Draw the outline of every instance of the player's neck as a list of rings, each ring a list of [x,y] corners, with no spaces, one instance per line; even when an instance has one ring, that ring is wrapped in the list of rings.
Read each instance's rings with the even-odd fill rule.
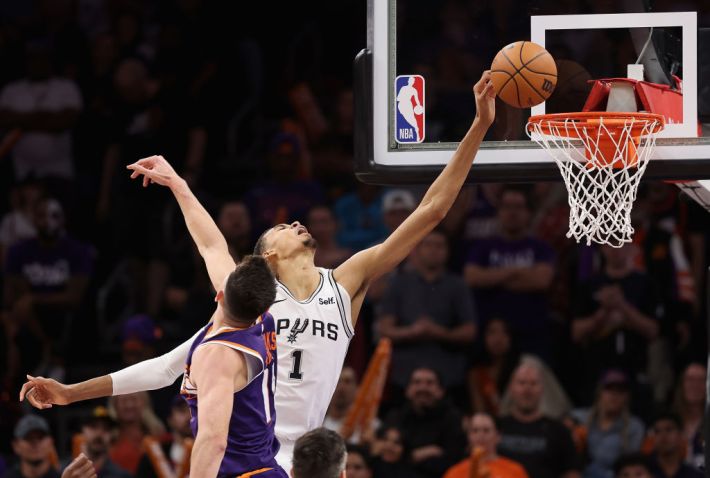
[[[279,261],[278,270],[278,280],[287,287],[290,293],[299,300],[304,300],[311,296],[320,283],[320,275],[313,261],[313,254],[301,254],[297,256]]]

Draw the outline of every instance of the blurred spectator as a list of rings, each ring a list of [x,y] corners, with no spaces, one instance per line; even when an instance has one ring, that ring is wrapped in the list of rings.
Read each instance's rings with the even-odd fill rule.
[[[620,368],[629,374],[633,383],[639,374],[645,372],[648,342],[657,336],[659,328],[654,316],[654,295],[646,275],[634,270],[632,246],[627,245],[620,248],[605,246],[601,248],[605,262],[603,271],[578,287],[577,308],[571,330],[573,342],[581,345],[580,376],[587,378],[586,382],[580,384],[579,397],[591,396],[594,385],[589,379],[600,376],[603,371],[610,368]]]
[[[315,205],[323,202],[324,198],[321,186],[315,181],[298,178],[298,159],[301,147],[297,137],[291,134],[281,133],[273,137],[267,156],[268,171],[264,179],[257,183],[245,194],[244,199],[250,210],[254,221],[255,230],[259,233],[279,223],[289,223],[295,220],[304,220],[308,210]]]
[[[350,408],[354,401],[358,388],[358,380],[354,369],[345,365],[341,371],[339,379],[332,397],[323,423],[323,427],[339,433]],[[359,437],[354,436],[350,438],[354,442],[358,441]]]
[[[496,216],[496,210],[498,206],[503,185],[494,183],[487,183],[462,189],[460,195],[443,224],[450,233],[461,238],[465,244],[469,244],[473,241],[495,237],[499,231],[499,222]]]
[[[384,224],[388,232],[390,233],[397,229],[412,212],[416,209],[417,205],[415,198],[409,191],[402,189],[394,189],[385,193],[382,199],[382,208]]]
[[[616,463],[614,467],[614,474],[615,478],[653,478],[651,471],[651,466],[649,460],[645,455],[638,453],[622,456]]]
[[[461,418],[458,412],[445,398],[445,390],[441,381],[436,372],[432,368],[419,367],[412,372],[405,392],[407,401],[401,409],[391,411],[385,423],[397,427],[407,439],[410,449],[408,457],[416,472],[425,477],[439,477],[462,456],[465,445],[465,439],[461,426]]]
[[[706,399],[706,390],[707,370],[704,364],[698,363],[692,363],[685,368],[677,386],[673,404],[673,410],[681,419],[683,423],[683,432],[686,442],[686,463],[696,467],[704,466],[704,456],[702,428]]]
[[[72,80],[55,76],[53,71],[51,46],[48,41],[35,40],[28,43],[25,48],[26,77],[5,86],[0,94],[0,127],[21,130],[22,135],[13,149],[13,159],[16,179],[21,180],[32,174],[40,178],[57,178],[61,180],[71,180],[74,176],[74,170],[71,132],[82,108],[82,99],[78,87]]]
[[[111,447],[110,454],[111,459],[122,468],[133,474],[135,474],[143,452],[142,445],[144,437],[148,435],[159,437],[165,433],[165,428],[152,410],[148,395],[145,391],[132,394],[116,396],[109,398],[109,409],[118,424],[118,431],[117,436]]]
[[[360,251],[377,243],[386,237],[387,232],[383,221],[381,196],[377,187],[363,183],[358,183],[355,192],[345,195],[335,203],[334,209],[340,228],[338,234],[338,242],[341,246],[346,247],[354,251]]]
[[[329,207],[325,206],[314,206],[308,213],[306,220],[306,226],[309,232],[316,241],[318,245],[315,255],[315,266],[334,269],[352,255],[352,250],[339,246],[336,240],[338,226],[333,213]]]
[[[580,477],[578,456],[570,433],[561,422],[542,415],[540,410],[543,391],[541,369],[525,362],[516,369],[511,379],[510,390],[512,402],[511,414],[500,419],[501,441],[497,450],[501,455],[521,463],[525,468],[529,476],[537,478],[576,478]]]
[[[217,224],[227,242],[231,254],[237,262],[246,255],[251,254],[253,250],[253,243],[251,221],[248,210],[245,204],[239,201],[230,201],[223,204],[219,211],[217,219]]]
[[[695,468],[684,463],[685,444],[685,440],[682,433],[682,424],[680,419],[677,415],[665,413],[658,416],[654,422],[653,429],[654,445],[652,459],[652,470],[655,478],[702,478],[703,474]]]
[[[474,365],[469,370],[467,376],[469,395],[471,399],[471,409],[489,414],[495,417],[499,416],[502,396],[510,379],[511,374],[518,363],[519,357],[513,346],[509,328],[506,322],[501,319],[493,318],[486,324],[483,334],[483,349],[481,357],[474,360]]]
[[[2,265],[4,260],[6,250],[11,246],[20,241],[36,237],[37,233],[33,219],[33,212],[41,198],[43,193],[42,189],[39,183],[34,180],[28,179],[19,183],[12,188],[10,192],[10,205],[12,209],[4,215],[0,221],[0,265]]]
[[[193,437],[190,425],[191,416],[187,403],[182,396],[176,395],[173,399],[169,416],[167,420],[170,430],[170,439],[159,441],[153,437],[149,436],[144,439],[144,445],[146,452],[140,460],[135,476],[137,478],[158,478],[164,475],[160,471],[161,466],[168,465],[177,476],[180,470],[189,470],[190,454]]]
[[[39,358],[47,365],[50,358],[56,370],[46,372],[60,377],[64,373],[57,368],[61,357],[51,357],[51,349],[54,344],[61,353],[68,338],[68,326],[71,316],[79,309],[92,271],[93,259],[91,250],[84,244],[71,238],[66,232],[63,208],[55,199],[41,200],[34,211],[34,222],[39,237],[17,243],[8,250],[6,261],[6,280],[4,286],[4,305],[10,312],[9,317],[18,329],[16,340],[23,341],[22,330],[28,330],[40,344],[38,354],[36,348],[26,352],[27,343],[23,342],[21,362],[25,371],[37,368]]]
[[[56,454],[48,423],[42,418],[36,415],[25,415],[17,424],[14,429],[13,450],[19,462],[5,474],[3,478],[59,478],[59,474],[56,468]]]
[[[376,436],[371,448],[371,453],[373,457],[372,466],[375,478],[383,477],[394,478],[414,478],[418,476],[406,461],[409,451],[407,447],[402,433],[397,427],[391,426],[383,426],[377,431]]]
[[[613,467],[618,458],[625,454],[639,451],[644,437],[644,424],[636,417],[631,415],[629,409],[629,380],[623,372],[616,370],[609,370],[600,378],[596,400],[592,408],[588,410],[581,410],[573,414],[577,422],[584,426],[586,451],[589,462],[583,474],[584,478],[613,478]]]
[[[413,270],[400,273],[392,278],[387,292],[380,305],[379,316],[377,326],[380,334],[394,341],[391,380],[397,386],[404,387],[407,379],[418,366],[432,365],[442,376],[445,388],[462,386],[465,373],[466,346],[472,344],[476,330],[476,319],[471,295],[463,280],[447,271],[448,247],[446,236],[439,230],[433,230],[417,245],[413,253]]]
[[[149,316],[140,314],[129,318],[122,324],[122,357],[123,365],[129,366],[148,359],[153,358],[156,354],[155,343],[162,335],[161,329],[157,327],[153,320]]]
[[[472,455],[449,469],[443,478],[467,478],[474,476],[497,478],[528,478],[528,474],[520,464],[497,455],[496,448],[500,441],[500,435],[494,418],[486,413],[477,413],[472,417],[468,426],[468,441]],[[475,457],[475,465],[479,467],[478,473],[474,475],[471,469]]]
[[[346,466],[346,446],[340,435],[332,431],[321,427],[307,432],[296,441],[293,454],[292,467],[289,474],[293,478],[344,478]]]
[[[370,456],[366,449],[355,445],[347,445],[346,474],[347,478],[373,478],[373,472],[370,460]]]
[[[546,295],[554,274],[553,265],[553,252],[547,244],[529,235],[531,208],[529,195],[525,189],[507,186],[501,193],[498,212],[499,235],[473,243],[464,272],[466,283],[475,289],[482,325],[494,317],[503,318],[509,324],[515,341],[521,352],[529,352],[549,359],[550,327]]]
[[[109,457],[109,450],[111,445],[112,435],[114,431],[116,423],[110,416],[107,409],[103,407],[96,407],[85,421],[82,427],[82,453],[93,462],[95,472],[98,478],[130,478],[129,473],[117,466]],[[66,465],[65,470],[72,464],[70,463]]]

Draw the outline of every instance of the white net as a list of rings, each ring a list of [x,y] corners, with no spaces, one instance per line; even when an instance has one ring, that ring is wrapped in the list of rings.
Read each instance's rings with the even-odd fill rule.
[[[568,237],[574,237],[577,242],[584,240],[588,246],[592,242],[619,247],[631,241],[634,231],[631,221],[631,210],[637,194],[639,184],[647,166],[656,140],[656,134],[663,128],[663,120],[652,117],[636,117],[631,115],[623,117],[605,118],[600,114],[592,120],[577,117],[549,119],[531,118],[527,130],[529,135],[553,157],[559,168],[567,188],[570,212]]]

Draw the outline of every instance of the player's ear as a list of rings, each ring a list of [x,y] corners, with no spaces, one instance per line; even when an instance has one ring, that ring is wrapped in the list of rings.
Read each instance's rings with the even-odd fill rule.
[[[224,296],[224,292],[223,290],[219,290],[216,295],[215,298],[215,302],[219,302],[223,300]]]

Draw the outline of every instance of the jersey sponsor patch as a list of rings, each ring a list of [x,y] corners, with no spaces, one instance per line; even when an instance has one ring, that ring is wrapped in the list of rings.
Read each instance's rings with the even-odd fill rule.
[[[423,143],[425,136],[425,85],[424,78],[419,75],[401,75],[396,77],[395,82],[395,103],[394,107],[395,119],[395,142],[404,144],[413,143]]]

